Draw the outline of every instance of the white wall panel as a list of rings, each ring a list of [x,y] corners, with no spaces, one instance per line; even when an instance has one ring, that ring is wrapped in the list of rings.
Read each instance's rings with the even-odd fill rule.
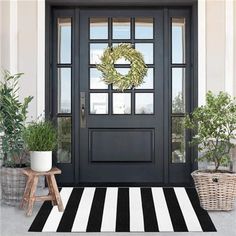
[[[233,18],[234,22],[234,39],[233,37],[234,48],[233,63],[234,67],[233,65],[234,69],[234,77],[233,81],[234,79],[233,83],[234,81],[233,87],[234,91],[233,92],[235,97],[236,95],[236,1],[234,1],[234,20]]]
[[[10,69],[10,30],[9,32],[10,24],[10,2],[8,1],[1,1],[1,10],[0,8],[1,14],[0,22],[1,28],[1,45],[0,43],[1,49],[1,68],[8,69]]]
[[[234,63],[234,3],[233,5],[234,0],[226,0],[225,3],[225,19],[225,25],[226,29],[225,30],[225,63],[225,91],[229,93],[232,97],[234,90],[233,86],[234,72],[234,67],[233,69]]]
[[[31,95],[35,97],[29,106],[29,120],[37,118],[37,0],[32,0],[30,1],[19,1],[18,4],[18,71],[25,73],[20,82],[20,87],[19,94],[20,98]]]
[[[207,86],[207,90],[211,90],[216,93],[220,91],[225,90],[225,31],[225,4],[224,0],[218,0],[214,1],[210,0],[207,0],[206,5],[206,70]]]
[[[206,84],[206,0],[202,0],[198,2],[198,49],[199,47],[198,54],[198,102],[199,105],[203,105],[205,104]]]

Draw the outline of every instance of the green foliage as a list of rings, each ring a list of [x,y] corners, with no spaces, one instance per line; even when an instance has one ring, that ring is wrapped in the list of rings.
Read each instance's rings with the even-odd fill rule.
[[[122,43],[117,46],[113,47],[108,47],[104,52],[101,58],[101,64],[97,64],[97,69],[102,72],[102,77],[103,81],[107,84],[113,84],[113,86],[117,87],[117,90],[123,91],[133,87],[137,87],[142,84],[147,73],[147,68],[144,61],[142,54],[133,48],[130,44],[126,43]],[[122,57],[129,61],[131,65],[131,67],[127,75],[123,75],[117,71],[114,65],[116,61]]]
[[[53,151],[57,144],[57,134],[56,130],[53,125],[50,121],[41,121],[39,122],[34,122],[28,125],[24,132],[24,139],[28,150],[31,151]]]
[[[198,145],[198,150],[204,154],[200,159],[215,163],[215,171],[217,171],[220,165],[229,164],[230,160],[230,151],[233,146],[232,140],[236,138],[235,132],[236,130],[236,99],[231,97],[226,92],[221,92],[217,95],[213,95],[213,94],[210,90],[206,96],[206,105],[196,108],[191,114],[186,117],[185,122],[185,127],[190,129],[194,131],[196,135],[195,135],[190,143],[194,145]]]
[[[28,105],[33,98],[33,97],[29,96],[25,98],[23,102],[19,102],[18,91],[19,87],[18,82],[23,73],[14,74],[16,75],[11,75],[9,71],[3,71],[3,82],[0,82],[0,133],[4,134],[1,136],[2,141],[3,161],[3,165],[13,167],[19,164],[22,165],[22,160],[24,153],[24,143],[22,135],[24,128],[27,112]]]
[[[57,157],[57,161],[63,163],[70,163],[71,161],[71,118],[69,117],[61,117],[58,121],[57,127],[58,131],[58,140]]]
[[[184,113],[184,108],[185,106],[183,97],[182,92],[179,92],[177,96],[175,96],[173,101],[172,104],[172,112],[175,113]]]

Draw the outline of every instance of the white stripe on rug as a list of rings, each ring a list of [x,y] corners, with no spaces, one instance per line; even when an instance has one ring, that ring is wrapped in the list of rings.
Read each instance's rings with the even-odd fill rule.
[[[188,231],[202,231],[202,229],[195,212],[190,201],[185,189],[186,188],[176,187],[174,189],[179,204],[184,217],[184,219],[188,229]]]
[[[104,207],[103,214],[101,229],[101,232],[107,232],[105,231],[111,232],[115,232],[116,228],[116,220],[117,206],[118,188],[116,188],[110,187],[112,188],[107,188],[106,194]]]
[[[140,189],[141,188],[129,188],[130,212],[130,232],[137,232],[139,231],[143,232],[144,230],[143,210],[142,207],[141,194]]]
[[[94,188],[85,188],[82,195],[77,212],[75,217],[71,231],[73,232],[75,231],[86,232],[86,230],[88,222],[90,212],[92,203],[93,201],[94,193],[96,188],[92,187]]]
[[[154,203],[157,220],[160,233],[162,231],[174,231],[168,208],[166,202],[163,190],[161,187],[153,187],[152,190],[153,199]]]
[[[42,230],[42,232],[54,232],[56,231],[61,219],[63,212],[59,212],[57,206],[53,206],[53,207]],[[62,188],[62,190],[60,192],[61,198],[64,208],[66,207],[68,201],[70,196],[73,189],[72,187],[65,187],[67,188]]]

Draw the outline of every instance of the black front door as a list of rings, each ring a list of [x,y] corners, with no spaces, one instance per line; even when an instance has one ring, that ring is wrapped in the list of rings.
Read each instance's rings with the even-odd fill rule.
[[[62,168],[63,173],[59,180],[63,183],[74,184],[105,184],[110,183],[139,184],[187,183],[190,179],[191,162],[190,157],[190,150],[185,144],[188,137],[182,126],[183,119],[185,112],[191,110],[190,32],[189,10],[172,10],[160,8],[155,10],[147,9],[143,10],[121,9],[81,9],[55,10],[53,17],[53,79],[52,86],[57,92],[53,93],[52,106],[52,115],[57,121],[59,136],[58,149],[56,155],[57,165]],[[143,54],[148,71],[145,81],[140,87],[119,92],[111,85],[104,84],[101,79],[101,74],[96,68],[104,49],[108,46],[114,46],[120,43],[129,43]],[[116,62],[116,69],[121,73],[126,74],[131,66],[122,58]]]
[[[84,56],[80,63],[80,110],[81,123],[80,136],[80,181],[85,182],[162,182],[163,176],[163,147],[162,143],[163,131],[163,59],[163,54],[162,39],[160,36],[157,44],[158,35],[163,35],[162,11],[133,11],[127,10],[117,11],[81,10],[80,15],[81,34],[80,41],[80,53]],[[131,43],[136,48],[142,52],[148,66],[148,76],[144,84],[138,88],[134,89],[129,89],[124,92],[119,92],[111,85],[107,86],[99,80],[100,74],[94,65],[99,62],[99,57],[103,51],[107,46],[115,45],[122,42]],[[129,64],[121,59],[116,64],[117,70],[125,74],[129,69]],[[141,30],[143,26],[145,30]],[[85,111],[82,110],[84,106]]]

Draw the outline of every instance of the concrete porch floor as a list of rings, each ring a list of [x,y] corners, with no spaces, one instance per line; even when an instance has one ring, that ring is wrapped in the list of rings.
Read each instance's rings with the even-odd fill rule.
[[[16,207],[10,207],[3,204],[0,205],[0,236],[26,236],[24,235],[32,236],[41,235],[41,233],[32,233],[27,232],[42,203],[36,203],[34,207],[33,213],[31,217],[26,217],[23,210]],[[202,233],[196,232],[197,233],[191,232],[192,233],[187,232],[181,233],[129,233],[129,235],[149,235],[172,236],[181,236],[185,235],[196,236],[205,236],[203,235],[210,236],[236,236],[236,209],[230,212],[211,212],[209,213],[217,229],[217,232]],[[99,235],[109,235],[113,236],[120,235],[128,235],[128,233],[83,233],[83,234],[87,236],[94,235],[92,236]],[[71,233],[43,233],[43,235],[49,236],[60,235],[60,236],[64,235],[68,235]],[[82,233],[73,233],[73,235],[81,235]],[[42,189],[39,193],[42,194]],[[43,192],[47,190],[45,189]]]

